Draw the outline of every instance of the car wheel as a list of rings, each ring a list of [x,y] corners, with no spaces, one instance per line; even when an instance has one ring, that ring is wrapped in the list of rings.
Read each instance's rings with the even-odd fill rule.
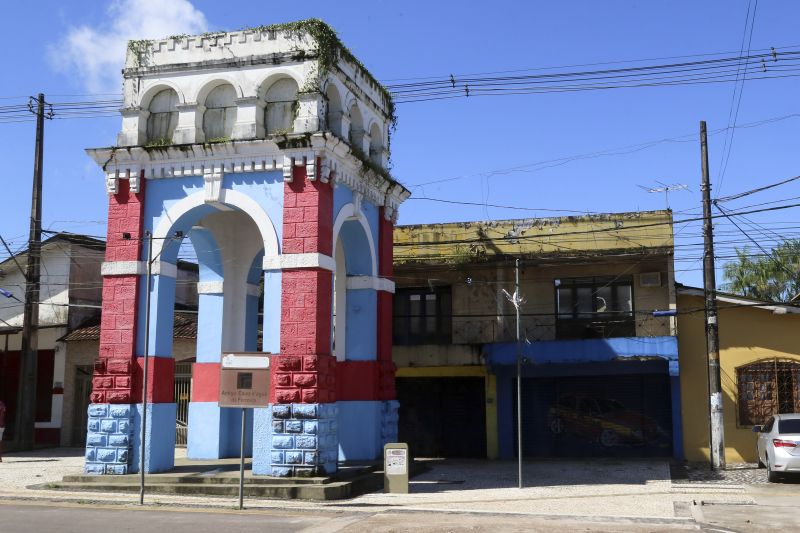
[[[758,469],[765,468],[765,464],[764,463],[761,459],[759,456],[758,461]]]
[[[558,418],[554,418],[550,423],[550,429],[553,434],[559,434],[563,433],[564,429],[564,425],[562,419]]]
[[[767,476],[768,482],[773,483],[778,482],[780,478],[778,473],[772,470],[769,463],[769,459],[767,458],[766,462]]]
[[[604,429],[600,435],[599,439],[601,444],[605,447],[613,447],[617,445],[619,440],[617,433],[610,429]]]

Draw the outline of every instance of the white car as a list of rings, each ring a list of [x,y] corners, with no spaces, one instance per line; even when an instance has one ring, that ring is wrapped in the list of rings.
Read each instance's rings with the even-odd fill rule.
[[[772,416],[764,426],[754,426],[753,431],[758,433],[757,446],[757,451],[759,467],[766,467],[769,481],[774,482],[778,480],[780,474],[794,472],[800,473],[800,413],[780,414]]]

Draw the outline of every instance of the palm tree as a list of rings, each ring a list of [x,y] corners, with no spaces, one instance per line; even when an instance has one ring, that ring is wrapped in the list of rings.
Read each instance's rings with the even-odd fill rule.
[[[737,260],[724,265],[723,270],[726,283],[722,286],[727,291],[749,297],[778,302],[785,302],[790,301],[800,293],[800,240],[788,240],[774,248],[770,255],[751,255],[747,247],[736,250]]]

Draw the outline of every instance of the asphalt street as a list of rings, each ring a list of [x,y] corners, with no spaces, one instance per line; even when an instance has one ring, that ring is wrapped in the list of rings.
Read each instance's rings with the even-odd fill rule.
[[[203,510],[194,511],[162,509],[52,504],[26,504],[6,502],[0,504],[0,533],[56,532],[63,533],[83,533],[91,531],[189,533],[250,532],[305,532],[309,533],[346,532],[374,532],[378,533],[401,532],[500,532],[602,531],[607,532],[698,531],[697,526],[690,520],[672,520],[616,519],[589,520],[572,517],[538,517],[529,515],[405,512],[355,513],[315,513],[307,510],[286,512]]]

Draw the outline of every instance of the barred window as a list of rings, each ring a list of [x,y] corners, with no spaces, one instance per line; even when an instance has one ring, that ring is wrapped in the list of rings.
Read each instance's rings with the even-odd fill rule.
[[[746,426],[764,424],[771,416],[776,414],[800,412],[800,363],[792,361],[774,359],[750,364],[737,368],[739,424]]]

